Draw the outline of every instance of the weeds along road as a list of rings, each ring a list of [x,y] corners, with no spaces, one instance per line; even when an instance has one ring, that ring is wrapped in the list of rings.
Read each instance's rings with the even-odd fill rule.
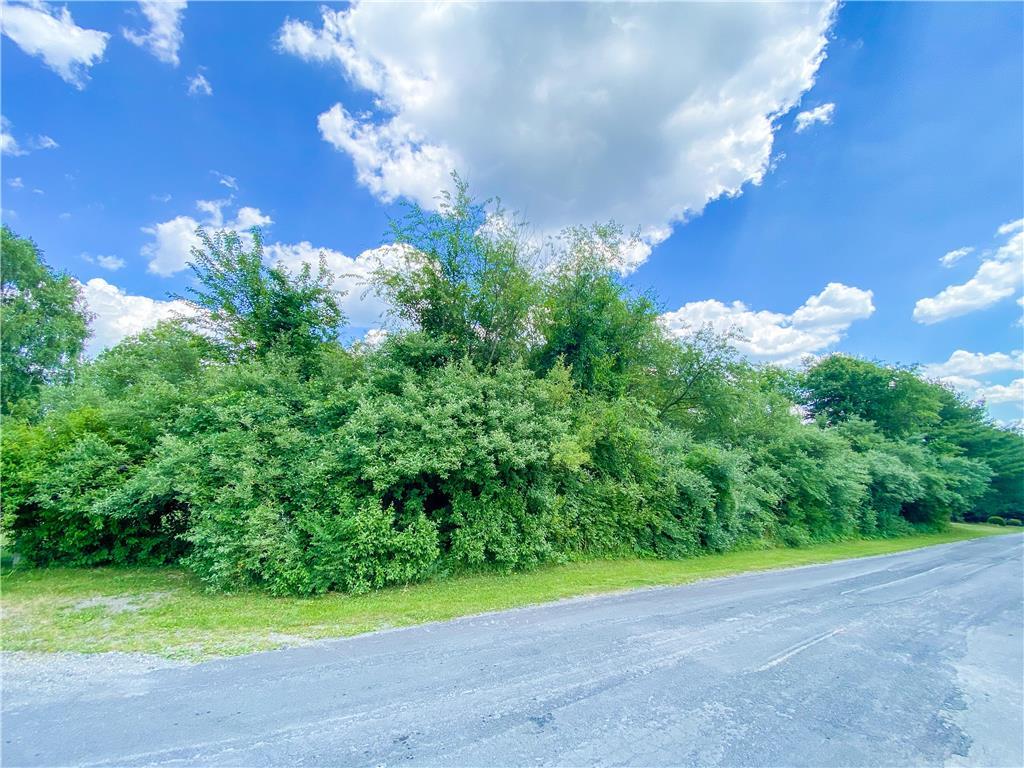
[[[1024,536],[1007,535],[872,558],[554,604],[206,663],[154,670],[123,685],[109,683],[33,696],[32,691],[4,690],[3,765],[533,765],[953,765],[1018,766],[1024,763],[1022,628]]]

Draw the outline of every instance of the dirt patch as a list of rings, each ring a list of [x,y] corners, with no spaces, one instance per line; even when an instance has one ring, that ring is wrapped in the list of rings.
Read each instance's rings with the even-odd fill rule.
[[[97,608],[101,608],[108,613],[113,614],[136,612],[143,609],[152,607],[171,596],[171,592],[163,591],[158,591],[131,595],[111,596],[97,596],[78,601],[71,606],[71,611],[82,611]]]

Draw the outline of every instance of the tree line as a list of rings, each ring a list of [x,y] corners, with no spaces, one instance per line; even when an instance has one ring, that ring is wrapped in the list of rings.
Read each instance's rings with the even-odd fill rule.
[[[472,199],[462,184],[434,213],[412,205],[393,225],[394,260],[380,262],[371,281],[391,309],[393,329],[379,345],[340,343],[345,318],[324,263],[293,272],[266,262],[259,234],[205,233],[193,256],[194,285],[184,297],[195,311],[124,340],[92,360],[81,359],[89,319],[74,281],[49,269],[33,243],[3,228],[2,407],[3,528],[7,544],[34,564],[183,564],[215,590],[256,588],[280,595],[362,590],[483,568],[509,570],[598,556],[686,557],[731,549],[898,535],[996,515],[1019,522],[1024,512],[1024,437],[992,425],[983,408],[908,369],[835,353],[795,371],[745,362],[726,337],[704,328],[679,341],[663,330],[654,298],[629,290],[615,268],[627,240],[614,225],[571,229],[541,252],[501,210]]]

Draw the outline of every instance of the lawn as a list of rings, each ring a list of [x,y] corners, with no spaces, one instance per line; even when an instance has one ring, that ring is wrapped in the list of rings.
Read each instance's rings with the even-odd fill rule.
[[[357,595],[332,594],[315,598],[276,598],[257,593],[208,594],[191,575],[176,569],[124,568],[19,570],[2,577],[2,638],[4,650],[97,652],[104,651],[142,652],[193,660],[265,650],[315,639],[344,636],[579,596],[661,585],[673,585],[743,572],[788,567],[888,553],[992,535],[1014,533],[1014,529],[994,526],[954,524],[949,531],[894,539],[840,542],[797,549],[752,550],[673,561],[627,559],[594,561],[547,567],[524,573],[468,576]]]

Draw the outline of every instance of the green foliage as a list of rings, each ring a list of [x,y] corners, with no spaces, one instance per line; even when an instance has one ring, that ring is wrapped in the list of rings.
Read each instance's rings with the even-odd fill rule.
[[[1024,438],[991,426],[981,410],[908,370],[834,354],[802,373],[746,364],[726,338],[704,327],[678,341],[662,331],[652,299],[628,290],[616,268],[628,243],[614,226],[571,230],[553,246],[554,261],[541,270],[520,229],[497,208],[474,202],[457,178],[456,191],[432,214],[413,206],[395,226],[394,261],[381,264],[373,287],[388,299],[399,325],[379,348],[345,348],[338,340],[343,317],[324,264],[294,274],[266,264],[258,230],[249,242],[232,233],[200,237],[190,315],[130,338],[69,374],[85,331],[59,344],[23,320],[40,308],[8,291],[7,247],[63,300],[65,330],[82,320],[72,282],[46,271],[32,245],[5,232],[4,316],[23,337],[18,350],[64,350],[13,370],[30,376],[10,390],[11,406],[0,436],[4,488],[3,526],[22,555],[35,563],[182,563],[214,590],[258,589],[274,595],[356,592],[476,569],[507,571],[604,555],[675,558],[783,543],[790,546],[945,529],[951,521],[1021,517]]]
[[[426,212],[418,206],[409,206],[405,217],[393,224],[398,264],[382,263],[375,272],[376,289],[387,299],[396,318],[416,329],[436,345],[435,360],[442,362],[468,357],[483,366],[514,359],[521,355],[539,283],[530,270],[531,253],[519,235],[521,227],[508,220],[500,206],[490,211],[469,197],[465,183],[455,176],[456,194],[444,193],[437,213]]]
[[[942,400],[939,389],[918,378],[913,371],[899,367],[881,365],[846,355],[835,354],[825,358],[811,367],[804,379],[807,405],[829,424],[837,424],[856,416],[873,422],[882,433],[888,436],[903,437],[922,433],[938,422]]]
[[[992,525],[996,525],[1005,526],[1008,522],[1003,518],[999,516],[993,515],[989,516],[986,522]]]
[[[1020,526],[1024,525],[1020,519],[1014,518],[1009,518],[1004,521],[1006,526]]]
[[[560,362],[570,368],[574,382],[585,392],[596,392],[606,396],[621,396],[640,380],[662,346],[655,307],[651,299],[631,295],[616,273],[615,266],[625,245],[620,230],[610,226],[568,230],[561,247],[556,253],[556,266],[547,286],[537,317],[537,327],[544,341],[533,352],[533,365],[543,372]]]
[[[316,272],[307,263],[297,275],[292,275],[282,266],[268,266],[265,262],[260,231],[255,228],[251,232],[252,246],[246,251],[242,238],[236,232],[218,232],[211,236],[201,229],[198,233],[204,247],[193,249],[191,265],[197,285],[188,289],[187,299],[196,309],[192,322],[204,330],[221,345],[230,360],[237,361],[265,357],[273,352],[285,352],[310,365],[316,358],[316,352],[325,345],[335,343],[344,318],[331,285],[333,279],[322,258]]]
[[[33,405],[40,389],[45,385],[67,381],[81,354],[86,337],[88,316],[77,285],[68,275],[55,273],[45,262],[34,241],[18,237],[4,224],[0,236],[0,365],[3,373],[0,385],[0,412],[6,415],[21,411],[28,416],[33,416]]]

